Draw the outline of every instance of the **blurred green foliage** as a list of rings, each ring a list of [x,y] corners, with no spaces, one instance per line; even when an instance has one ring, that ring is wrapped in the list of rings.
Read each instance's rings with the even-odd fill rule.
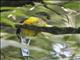
[[[71,2],[69,3],[64,5],[64,7],[76,10],[80,9],[80,2],[78,0],[77,2],[73,1],[75,2]]]
[[[9,11],[1,12],[1,14],[0,19],[1,17],[0,23],[1,29],[0,33],[3,33],[3,36],[0,36],[0,38],[7,40],[14,40],[19,42],[19,41],[16,36],[15,31],[16,33],[15,23],[17,23],[21,20],[30,16],[34,16],[36,12],[45,12],[49,14],[51,19],[47,21],[49,22],[48,23],[54,26],[63,27],[65,27],[70,24],[70,25],[73,24],[74,24],[75,27],[80,27],[80,0],[79,2],[75,1],[77,2],[70,2],[66,4],[62,5],[66,8],[65,9],[69,8],[68,9],[72,9],[70,11],[68,10],[68,12],[67,12],[60,7],[61,6],[53,5],[48,5],[50,8],[61,14],[62,15],[57,15],[55,12],[50,10],[46,8],[42,5],[35,7],[31,5],[27,5],[27,4],[21,7],[1,7],[1,10],[5,9],[9,9],[13,11]],[[48,51],[46,53],[44,52],[38,52],[34,50],[30,49],[30,53],[31,57],[30,60],[51,60],[55,59],[53,60],[58,60],[58,59],[49,55],[49,52],[52,51],[52,44],[57,43],[55,42],[60,42],[67,43],[70,47],[71,48],[73,49],[73,53],[75,53],[75,54],[80,56],[80,34],[76,35],[78,34],[61,35],[54,35],[47,33],[43,32],[41,33],[35,37],[31,37],[31,41],[30,46],[34,46]],[[22,60],[21,53],[20,55],[20,50],[19,48],[11,47],[8,47],[1,49],[1,56],[2,60]],[[71,21],[73,21],[69,23],[65,22],[68,21],[66,17],[63,15],[67,15],[73,20],[68,19]],[[72,11],[72,10],[77,11],[76,13]],[[7,33],[7,35],[6,37],[4,33]]]

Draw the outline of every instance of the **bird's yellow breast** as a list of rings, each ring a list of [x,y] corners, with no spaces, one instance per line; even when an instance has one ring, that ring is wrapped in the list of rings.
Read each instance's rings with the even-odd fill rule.
[[[23,24],[26,24],[33,25],[39,22],[39,18],[35,17],[31,17],[29,18],[25,20],[24,20]],[[23,35],[26,36],[33,36],[37,34],[39,33],[36,31],[31,30],[27,29],[21,29]]]

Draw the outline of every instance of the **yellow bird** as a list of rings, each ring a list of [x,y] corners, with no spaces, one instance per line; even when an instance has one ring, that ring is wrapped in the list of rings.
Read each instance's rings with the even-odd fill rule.
[[[36,16],[32,17],[34,16],[30,17],[22,21],[21,23],[25,24],[38,26],[43,27],[47,27],[48,25],[44,18],[38,17]],[[39,33],[41,33],[39,31],[35,31],[27,29],[19,28],[17,30],[17,34],[19,34],[23,36],[35,36]],[[43,15],[42,14],[42,16],[43,16]]]
[[[46,21],[46,16],[48,19],[48,15],[47,14],[42,12],[43,13],[41,13],[36,16],[34,16],[27,18],[26,19],[21,21],[20,23],[29,25],[33,25],[43,27],[47,27],[48,25]],[[28,37],[35,36],[39,33],[41,32],[37,31],[21,28],[17,28],[16,35],[17,33],[17,36],[20,40],[22,44],[27,44],[28,46],[30,42],[30,38]],[[28,55],[29,52],[28,49],[25,48],[21,49],[23,57],[24,55],[24,54]],[[26,53],[24,52],[28,52]]]
[[[25,24],[38,26],[42,26],[46,27],[47,25],[47,23],[41,19],[36,17],[29,17],[29,18],[23,21],[22,23]],[[35,31],[27,29],[21,29],[21,35],[28,36],[34,36],[38,34],[39,32],[40,31]]]

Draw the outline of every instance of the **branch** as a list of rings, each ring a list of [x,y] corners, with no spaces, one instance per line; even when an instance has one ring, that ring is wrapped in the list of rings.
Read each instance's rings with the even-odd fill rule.
[[[29,25],[26,25],[16,24],[16,27],[19,28],[30,29],[31,30],[43,32],[47,32],[53,34],[58,34],[56,35],[63,34],[80,34],[80,27],[76,28],[70,27],[55,27],[57,26],[51,27],[41,27]]]
[[[4,10],[0,10],[0,12],[8,12],[13,10],[7,9],[2,9]]]
[[[50,1],[38,0],[1,0],[1,2],[0,6],[4,7],[2,6],[11,7],[18,7],[22,6],[26,4],[30,4],[33,5],[35,1],[36,2],[41,3],[43,1],[45,2],[43,3],[49,4],[53,5],[51,4],[56,5],[57,5],[61,6],[68,3],[69,2],[73,0],[65,1]]]
[[[3,6],[8,7],[20,7],[26,5],[24,4],[29,4],[34,5],[34,2],[41,2],[43,0],[1,0],[1,2],[0,6],[5,7]]]

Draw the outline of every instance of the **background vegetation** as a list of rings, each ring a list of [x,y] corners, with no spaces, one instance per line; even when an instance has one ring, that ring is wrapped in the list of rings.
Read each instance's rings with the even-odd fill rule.
[[[16,23],[17,23],[21,20],[28,17],[33,16],[36,14],[34,13],[40,12],[44,12],[48,13],[49,16],[50,14],[50,20],[48,20],[48,24],[53,25],[51,26],[64,27],[80,27],[80,1],[66,0],[62,1],[64,0],[56,0],[58,1],[50,0],[43,0],[49,8],[46,8],[43,4],[38,1],[37,2],[33,0],[34,5],[33,6],[31,2],[29,3],[25,3],[25,5],[21,6],[14,7],[2,6],[1,7],[0,11],[1,14],[0,19],[1,17],[0,24],[1,32],[0,30],[1,46],[1,54],[0,52],[1,56],[1,60],[23,60],[23,59],[20,53],[20,48],[22,47],[26,47],[24,46],[23,45],[19,43],[19,39],[17,37],[15,32],[16,32],[15,22]],[[29,48],[30,52],[30,56],[29,59],[32,60],[80,60],[80,34],[78,34],[56,35],[44,32],[43,32],[39,34],[35,37],[30,37],[31,41]],[[67,50],[69,53],[70,54],[66,53],[62,53]],[[59,53],[56,49],[59,49],[60,51]],[[2,4],[4,1],[5,0],[2,0]],[[25,0],[27,1],[29,0]],[[65,46],[67,47],[64,47]],[[64,56],[66,57],[63,57]]]

